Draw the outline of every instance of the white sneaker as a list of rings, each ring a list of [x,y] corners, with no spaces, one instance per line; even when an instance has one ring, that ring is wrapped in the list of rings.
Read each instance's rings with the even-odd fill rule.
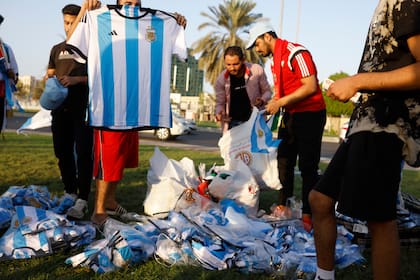
[[[81,199],[77,199],[75,203],[72,207],[68,209],[67,214],[67,216],[78,219],[82,219],[88,211],[88,205],[86,200]]]

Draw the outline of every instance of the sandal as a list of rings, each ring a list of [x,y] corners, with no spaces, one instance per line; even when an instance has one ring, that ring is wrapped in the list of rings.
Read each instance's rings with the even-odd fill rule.
[[[105,225],[108,220],[108,217],[106,217],[106,218],[99,222],[96,221],[91,218],[91,221],[94,226],[96,229],[96,230],[102,234],[104,234],[104,229]]]
[[[116,208],[114,210],[110,209],[107,209],[106,212],[108,215],[120,217],[125,214],[129,212],[128,211],[120,205],[118,204]]]

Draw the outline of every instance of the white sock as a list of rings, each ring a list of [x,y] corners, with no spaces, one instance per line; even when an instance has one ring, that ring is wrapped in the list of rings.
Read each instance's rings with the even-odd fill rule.
[[[321,279],[324,280],[334,280],[334,270],[329,271],[321,269],[322,268],[317,267],[317,271],[316,273],[315,280]]]

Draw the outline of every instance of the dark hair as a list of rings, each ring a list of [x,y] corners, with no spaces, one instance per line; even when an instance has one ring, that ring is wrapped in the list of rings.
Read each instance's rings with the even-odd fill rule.
[[[244,59],[244,55],[241,47],[237,46],[231,46],[227,47],[224,53],[224,57],[228,56],[226,55],[233,56],[238,56],[240,60],[242,60]]]
[[[1,14],[0,17],[0,23],[1,25],[4,20],[4,18]]]
[[[67,4],[62,10],[63,15],[70,15],[77,16],[79,14],[81,7],[77,5],[73,4]]]
[[[260,39],[263,39],[264,35],[267,34],[271,35],[274,39],[277,39],[278,38],[276,33],[274,31],[271,31],[267,32],[257,37]],[[254,43],[255,45],[255,42]]]

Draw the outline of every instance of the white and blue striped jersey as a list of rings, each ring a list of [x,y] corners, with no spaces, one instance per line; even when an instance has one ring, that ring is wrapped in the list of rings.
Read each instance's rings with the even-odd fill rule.
[[[171,54],[176,54],[182,59],[187,59],[187,49],[185,39],[184,29],[178,25],[173,17],[160,11],[153,12],[144,12],[138,7],[124,6],[120,9],[110,9],[105,6],[99,9],[87,12],[81,20],[68,42],[68,44],[75,47],[88,58],[88,76],[90,92],[89,107],[90,124],[95,127],[106,127],[116,129],[124,129],[148,126],[159,127],[171,127],[170,96]]]

